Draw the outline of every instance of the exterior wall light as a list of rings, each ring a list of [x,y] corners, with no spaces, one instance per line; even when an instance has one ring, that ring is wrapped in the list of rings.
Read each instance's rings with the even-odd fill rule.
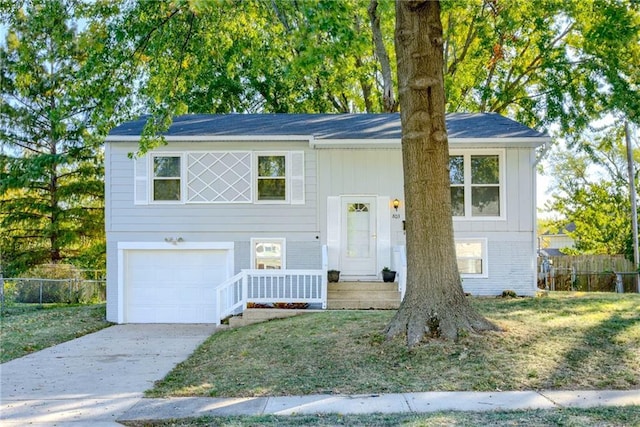
[[[395,210],[397,212],[400,205],[400,200],[396,198],[397,199],[394,199],[392,203],[393,207]]]

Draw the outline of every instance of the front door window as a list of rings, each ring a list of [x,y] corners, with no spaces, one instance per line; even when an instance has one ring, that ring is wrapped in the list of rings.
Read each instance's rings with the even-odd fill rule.
[[[369,257],[371,253],[370,236],[372,234],[370,228],[370,204],[366,203],[349,203],[347,206],[347,256],[351,258],[362,258]]]

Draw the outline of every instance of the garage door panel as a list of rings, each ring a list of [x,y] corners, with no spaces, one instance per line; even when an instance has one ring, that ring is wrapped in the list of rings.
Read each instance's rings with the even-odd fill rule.
[[[215,323],[215,286],[225,280],[229,271],[227,251],[223,250],[128,250],[125,254],[125,323]]]

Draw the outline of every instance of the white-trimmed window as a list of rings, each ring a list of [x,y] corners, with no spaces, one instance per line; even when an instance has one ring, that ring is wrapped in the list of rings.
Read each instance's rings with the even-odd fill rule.
[[[272,202],[279,201],[286,202],[288,199],[287,182],[287,158],[286,153],[258,153],[256,156],[256,201],[263,201]]]
[[[455,243],[457,260],[458,267],[461,277],[474,278],[483,278],[488,277],[487,260],[487,239],[477,238],[475,239],[456,239]]]
[[[487,150],[456,153],[452,152],[449,159],[452,209],[454,218],[504,218],[504,150]]]
[[[285,238],[251,238],[251,261],[254,269],[285,269],[286,249]]]
[[[261,152],[243,151],[187,151],[178,153],[172,152],[153,152],[134,159],[134,203],[138,205],[153,203],[277,203],[305,204],[304,151]]]
[[[182,202],[182,156],[178,154],[161,153],[163,154],[152,154],[151,159],[151,167],[152,177],[151,190],[152,200],[155,202]]]
[[[292,152],[255,152],[254,191],[254,202],[259,203],[280,203],[303,204],[305,196],[304,193],[304,152],[300,151]]]

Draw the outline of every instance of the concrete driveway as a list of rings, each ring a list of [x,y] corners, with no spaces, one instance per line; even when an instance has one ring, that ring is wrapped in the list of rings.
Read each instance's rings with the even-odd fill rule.
[[[31,424],[64,426],[69,425],[116,426],[115,420],[140,400],[144,391],[152,387],[154,382],[164,377],[172,368],[185,359],[209,336],[215,331],[215,325],[181,325],[147,324],[143,325],[117,325],[0,365],[0,424],[7,426]]]

